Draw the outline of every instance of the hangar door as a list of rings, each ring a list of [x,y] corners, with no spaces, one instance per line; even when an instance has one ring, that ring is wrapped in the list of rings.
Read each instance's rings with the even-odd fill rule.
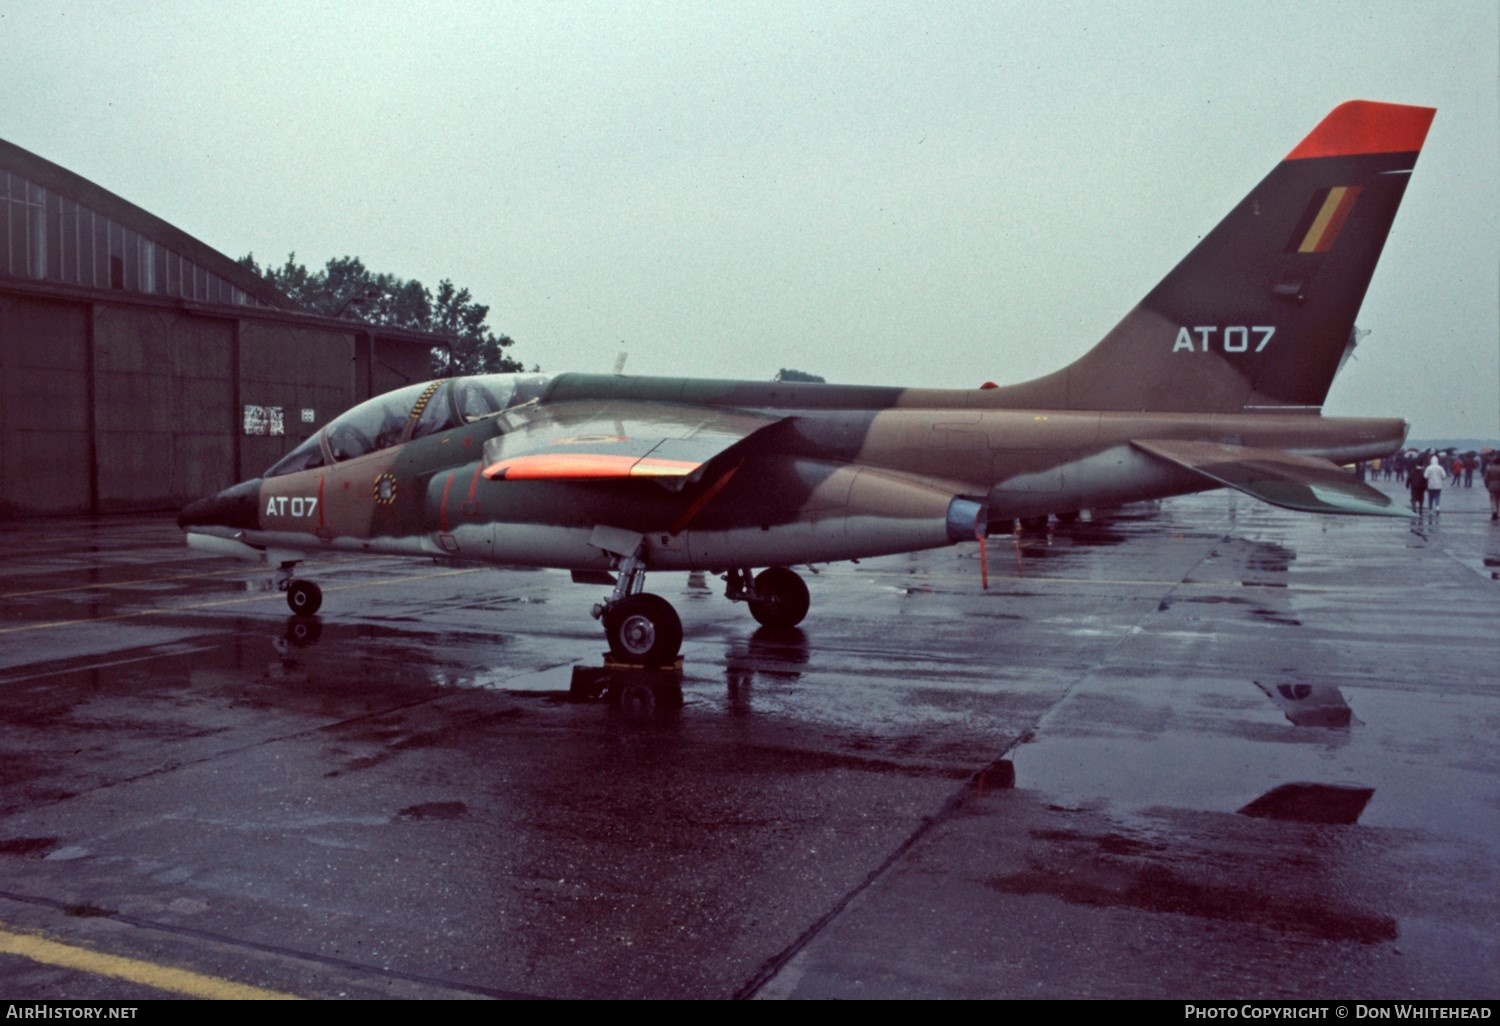
[[[88,305],[0,295],[0,516],[89,512],[91,504],[90,433],[87,339]]]
[[[234,322],[169,310],[112,306],[98,308],[95,325],[95,375],[99,511],[174,508],[233,483],[236,433]]]

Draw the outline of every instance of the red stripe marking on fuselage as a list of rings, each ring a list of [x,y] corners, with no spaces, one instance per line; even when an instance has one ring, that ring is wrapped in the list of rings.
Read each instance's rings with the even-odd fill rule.
[[[741,466],[742,461],[730,467],[705,490],[688,508],[671,527],[670,532],[674,536],[685,530],[701,511],[727,484]]]
[[[477,464],[470,484],[469,491],[461,510],[465,516],[472,516],[478,512],[476,500],[477,488],[483,469],[483,462]]]
[[[449,495],[456,471],[450,471],[445,484],[440,505],[440,532],[445,534],[449,533],[447,514]]]

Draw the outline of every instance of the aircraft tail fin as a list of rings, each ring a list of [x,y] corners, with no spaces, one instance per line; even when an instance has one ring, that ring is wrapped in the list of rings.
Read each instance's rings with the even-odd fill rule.
[[[1431,108],[1352,100],[1334,109],[1094,348],[1069,367],[1016,388],[1007,399],[1019,405],[1088,410],[1233,411],[1258,407],[1319,409],[1354,339],[1354,322],[1435,111]]]

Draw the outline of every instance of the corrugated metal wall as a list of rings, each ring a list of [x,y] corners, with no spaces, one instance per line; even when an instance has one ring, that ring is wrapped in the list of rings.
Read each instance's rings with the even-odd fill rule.
[[[226,309],[223,316],[156,305],[91,300],[75,302],[0,290],[0,516],[174,509],[246,477],[255,476],[333,416],[369,395],[428,377],[428,350],[419,344],[259,317],[245,308]],[[281,410],[283,434],[247,434],[244,411],[246,404]]]

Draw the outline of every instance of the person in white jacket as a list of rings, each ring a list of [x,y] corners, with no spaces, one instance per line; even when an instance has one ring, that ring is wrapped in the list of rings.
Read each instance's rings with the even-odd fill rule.
[[[1442,488],[1448,476],[1438,457],[1434,455],[1424,472],[1427,482],[1428,507],[1434,517],[1440,515],[1440,501]]]

